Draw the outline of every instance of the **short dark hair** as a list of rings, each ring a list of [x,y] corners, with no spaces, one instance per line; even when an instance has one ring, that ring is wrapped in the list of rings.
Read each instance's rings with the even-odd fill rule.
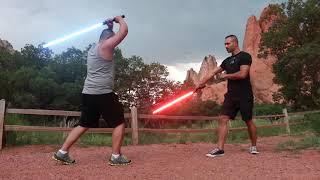
[[[99,42],[109,38],[113,36],[115,34],[112,29],[104,29],[101,34],[99,40]]]
[[[236,35],[229,35],[225,37],[225,39],[230,38],[232,38],[235,42],[236,40],[237,45],[238,43],[238,39]]]

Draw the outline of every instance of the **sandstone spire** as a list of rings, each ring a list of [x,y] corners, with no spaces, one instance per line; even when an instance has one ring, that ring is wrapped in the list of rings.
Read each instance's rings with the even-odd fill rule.
[[[5,40],[1,40],[0,38],[0,49],[4,49],[4,50],[9,52],[10,53],[12,54],[16,51],[12,48],[14,47],[7,41]]]

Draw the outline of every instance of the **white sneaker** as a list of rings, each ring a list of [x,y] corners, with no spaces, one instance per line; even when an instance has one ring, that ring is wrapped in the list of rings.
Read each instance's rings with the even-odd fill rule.
[[[254,154],[259,154],[259,153],[256,146],[251,146],[249,149],[249,153]]]

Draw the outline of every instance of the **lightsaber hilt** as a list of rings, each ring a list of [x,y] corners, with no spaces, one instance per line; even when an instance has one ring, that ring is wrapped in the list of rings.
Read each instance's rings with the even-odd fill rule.
[[[105,25],[111,20],[105,20],[103,23],[103,25]],[[125,15],[121,15],[122,18],[125,18]],[[115,18],[113,18],[112,21],[115,21]]]
[[[201,86],[195,89],[194,92],[195,93],[200,90],[206,87],[206,85],[202,85],[204,86]]]

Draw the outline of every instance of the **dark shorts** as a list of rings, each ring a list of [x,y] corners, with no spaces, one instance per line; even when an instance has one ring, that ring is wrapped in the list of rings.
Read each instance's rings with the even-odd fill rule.
[[[239,111],[239,109],[242,117],[242,120],[247,121],[252,119],[253,100],[254,99],[250,97],[248,98],[234,98],[229,96],[225,96],[225,99],[222,108],[221,115],[227,115],[230,119],[234,119]]]
[[[79,125],[83,127],[94,128],[100,127],[99,126],[99,120],[101,116],[106,122],[108,126],[108,127],[112,128],[116,127],[121,124],[124,123],[124,116],[123,107],[121,103],[119,101],[118,97],[115,93],[111,93],[103,94],[99,95],[83,94],[82,95],[81,116]]]

